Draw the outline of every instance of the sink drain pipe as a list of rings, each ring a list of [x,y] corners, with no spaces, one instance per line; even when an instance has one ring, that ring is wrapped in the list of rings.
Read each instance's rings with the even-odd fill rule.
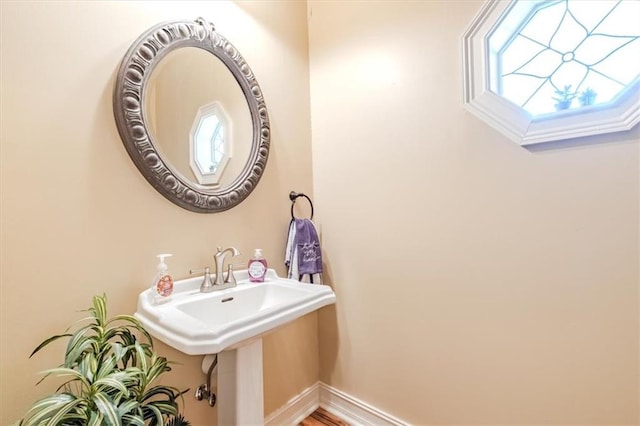
[[[212,391],[211,381],[212,375],[216,367],[218,362],[218,358],[217,353],[213,355],[206,355],[203,360],[202,365],[203,372],[207,371],[206,379],[206,383],[201,385],[197,388],[195,392],[195,396],[196,400],[200,401],[207,398],[210,407],[214,407],[216,403],[216,394]]]

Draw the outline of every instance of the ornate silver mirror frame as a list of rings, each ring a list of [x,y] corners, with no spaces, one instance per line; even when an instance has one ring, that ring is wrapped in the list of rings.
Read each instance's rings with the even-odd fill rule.
[[[126,52],[119,69],[115,85],[113,103],[116,124],[127,152],[141,173],[154,188],[172,202],[188,210],[201,213],[219,212],[232,208],[244,200],[253,190],[262,176],[269,155],[270,135],[268,113],[262,92],[251,69],[235,47],[215,30],[212,24],[199,17],[196,21],[174,21],[154,26],[141,35]],[[221,60],[231,72],[240,86],[249,106],[253,130],[252,143],[248,161],[240,173],[228,186],[211,189],[194,183],[174,172],[160,154],[146,120],[143,106],[146,85],[154,68],[170,52],[183,47],[196,47],[206,50]]]

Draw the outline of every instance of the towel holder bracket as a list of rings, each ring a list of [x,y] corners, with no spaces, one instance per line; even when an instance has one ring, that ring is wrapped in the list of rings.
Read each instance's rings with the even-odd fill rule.
[[[306,194],[302,193],[298,193],[294,191],[290,191],[289,198],[292,202],[291,209],[291,214],[292,220],[295,219],[294,211],[294,207],[297,199],[301,197],[305,198],[309,203],[311,208],[311,215],[310,219],[312,220],[314,215],[314,208],[313,203],[309,197]]]

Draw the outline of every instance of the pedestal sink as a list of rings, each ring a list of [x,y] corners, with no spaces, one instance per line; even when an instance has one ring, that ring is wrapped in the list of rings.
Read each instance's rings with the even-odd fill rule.
[[[152,336],[182,352],[191,355],[201,355],[218,354],[218,425],[250,425],[263,424],[262,345],[262,336],[278,327],[327,305],[335,303],[335,294],[329,286],[303,283],[279,277],[271,268],[267,273],[264,283],[249,283],[247,271],[239,271],[235,273],[238,283],[236,287],[202,294],[199,290],[203,277],[192,278],[175,282],[173,295],[161,304],[153,303],[149,289],[139,294],[136,316]]]

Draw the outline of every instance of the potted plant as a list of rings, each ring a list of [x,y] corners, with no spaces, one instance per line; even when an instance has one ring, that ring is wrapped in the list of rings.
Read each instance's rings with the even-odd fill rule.
[[[576,93],[571,91],[572,85],[565,85],[563,90],[555,90],[555,94],[558,95],[552,98],[556,102],[555,106],[556,110],[564,110],[570,108],[573,100],[576,96]]]
[[[42,425],[126,425],[185,426],[190,424],[179,413],[178,398],[189,390],[180,391],[174,387],[158,385],[154,383],[162,374],[171,370],[169,360],[154,353],[152,337],[132,315],[121,315],[107,319],[106,295],[93,297],[92,306],[86,311],[91,314],[79,322],[88,321],[86,325],[79,327],[73,334],[66,333],[50,337],[37,346],[30,357],[34,355],[51,343],[62,338],[68,338],[63,365],[45,371],[46,375],[39,383],[49,376],[57,376],[65,380],[55,393],[37,401],[17,424],[21,426]]]
[[[594,105],[597,94],[594,90],[589,87],[583,91],[580,95],[578,99],[581,105],[581,106],[585,106]]]

